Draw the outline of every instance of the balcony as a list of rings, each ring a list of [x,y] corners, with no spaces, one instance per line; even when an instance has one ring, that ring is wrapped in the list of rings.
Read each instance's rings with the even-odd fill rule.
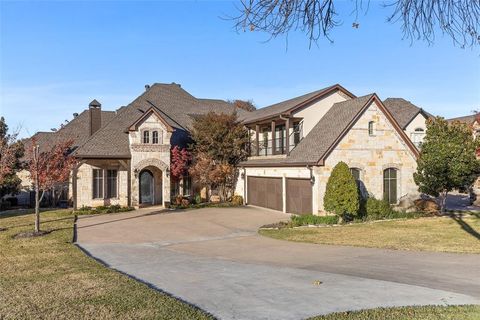
[[[280,156],[289,154],[297,145],[303,138],[303,127],[301,122],[300,124],[294,127],[288,138],[285,137],[286,133],[284,130],[282,136],[274,139],[270,139],[266,138],[270,135],[270,132],[263,132],[264,136],[259,138],[258,145],[255,140],[250,142],[248,146],[248,153],[250,157]],[[276,132],[278,134],[280,133]]]

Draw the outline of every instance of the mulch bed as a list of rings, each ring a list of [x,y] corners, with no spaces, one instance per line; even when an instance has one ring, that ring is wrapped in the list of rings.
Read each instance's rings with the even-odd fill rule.
[[[42,231],[38,232],[30,231],[29,232],[25,232],[19,233],[13,236],[14,239],[31,238],[42,236],[43,236],[50,233],[52,231]]]

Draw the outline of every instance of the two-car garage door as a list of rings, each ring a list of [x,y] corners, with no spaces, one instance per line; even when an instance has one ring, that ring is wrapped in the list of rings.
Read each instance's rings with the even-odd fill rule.
[[[248,203],[251,204],[276,210],[283,211],[283,197],[282,178],[272,177],[260,177],[248,176],[247,181],[247,187]],[[286,188],[286,212],[298,214],[307,214],[312,213],[312,187],[309,179],[285,178]]]

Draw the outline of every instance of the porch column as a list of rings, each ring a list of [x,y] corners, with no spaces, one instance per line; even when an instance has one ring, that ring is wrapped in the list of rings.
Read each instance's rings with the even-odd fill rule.
[[[290,118],[288,117],[286,121],[286,154],[289,155],[290,151]]]
[[[78,167],[76,164],[73,168],[72,173],[72,191],[73,209],[74,211],[77,210],[78,205],[77,196],[77,181]]]
[[[260,127],[257,123],[255,126],[255,135],[256,143],[255,141],[256,145],[256,153],[255,151],[256,156],[259,156],[259,135]]]
[[[131,173],[132,170],[131,165],[131,160],[128,160],[128,164],[126,168],[127,170],[127,204],[130,208],[132,205],[131,193],[132,188],[132,184]]]
[[[272,155],[275,155],[276,153],[276,149],[275,132],[275,126],[276,128],[275,120],[272,120],[271,125],[272,148]]]

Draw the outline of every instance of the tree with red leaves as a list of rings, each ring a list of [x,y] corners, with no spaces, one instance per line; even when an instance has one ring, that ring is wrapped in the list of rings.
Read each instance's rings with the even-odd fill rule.
[[[189,161],[190,161],[191,157],[190,153],[184,148],[180,148],[176,146],[171,149],[171,160],[170,173],[173,180],[177,181],[183,177],[187,171]]]
[[[21,169],[21,164],[20,159],[23,155],[23,144],[17,140],[18,130],[12,133],[8,133],[8,127],[3,117],[0,117],[0,200],[5,194],[14,193],[17,191],[21,181],[16,175],[16,172]]]
[[[46,150],[40,152],[39,147],[34,138],[32,141],[32,147],[30,151],[27,169],[30,173],[31,178],[35,189],[35,233],[40,233],[40,222],[39,207],[45,193],[49,191],[53,191],[56,186],[68,182],[71,172],[76,161],[74,157],[71,154],[72,140],[68,140],[57,144]]]

